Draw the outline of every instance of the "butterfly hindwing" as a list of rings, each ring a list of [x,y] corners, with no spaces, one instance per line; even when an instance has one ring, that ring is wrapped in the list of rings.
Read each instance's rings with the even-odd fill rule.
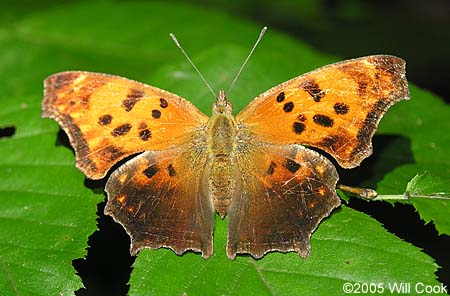
[[[296,251],[302,257],[308,257],[310,246],[309,241],[311,233],[315,230],[319,222],[341,203],[336,194],[335,189],[338,176],[334,166],[327,159],[316,152],[295,144],[282,146],[242,141],[236,151],[245,151],[245,153],[237,153],[236,157],[242,176],[241,186],[231,203],[228,213],[229,224],[227,250],[227,255],[232,259],[239,253],[250,253],[254,258],[259,258],[269,251]]]
[[[111,216],[125,228],[131,238],[131,253],[136,254],[141,248],[152,248],[169,247],[179,255],[188,250],[202,252],[202,256],[206,258],[212,254],[213,246],[212,240],[214,220],[214,210],[212,202],[201,190],[201,178],[206,160],[204,145],[185,150],[179,149],[151,152],[145,152],[124,164],[113,173],[107,182],[106,189],[109,198],[104,212]]]
[[[409,92],[405,74],[405,62],[398,57],[378,55],[349,60],[326,66],[292,79],[273,88],[260,95],[254,100],[237,116],[237,120],[253,131],[258,139],[263,142],[282,144],[291,144],[295,143],[316,147],[327,152],[335,158],[342,167],[349,168],[359,165],[361,161],[372,153],[371,139],[377,128],[379,122],[389,107],[400,100],[409,98]]]
[[[77,167],[86,174],[88,178],[97,179],[102,178],[112,166],[120,160],[132,154],[148,150],[168,149],[190,141],[191,134],[199,127],[207,122],[208,118],[189,102],[178,96],[163,90],[121,77],[105,74],[85,72],[63,72],[52,75],[45,80],[45,91],[43,103],[43,116],[55,119],[66,132],[75,151]]]

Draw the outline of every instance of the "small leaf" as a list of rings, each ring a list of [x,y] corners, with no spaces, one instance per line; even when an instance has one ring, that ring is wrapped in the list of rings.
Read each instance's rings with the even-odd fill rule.
[[[408,184],[406,193],[410,198],[411,202],[418,212],[423,220],[428,223],[432,220],[440,234],[446,233],[444,234],[450,235],[450,191],[448,187],[449,179],[444,179],[427,172],[416,175]]]
[[[450,190],[448,187],[449,179],[445,179],[438,176],[433,175],[432,173],[424,172],[425,173],[418,174],[407,184],[406,194],[412,197],[435,198],[440,199],[438,198],[446,199],[450,198]]]

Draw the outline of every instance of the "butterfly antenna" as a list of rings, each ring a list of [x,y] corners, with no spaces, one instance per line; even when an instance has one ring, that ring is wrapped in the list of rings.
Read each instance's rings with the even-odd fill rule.
[[[170,36],[176,45],[181,51],[188,61],[198,74],[206,85],[207,87],[213,95],[215,98],[216,94],[215,92],[210,85],[198,69],[187,54],[173,33],[169,33]]]
[[[228,92],[229,93],[230,93],[236,82],[242,71],[248,62],[254,51],[257,46],[261,40],[265,33],[267,29],[267,27],[263,27],[253,47],[245,60],[239,70],[231,84],[229,89]]]

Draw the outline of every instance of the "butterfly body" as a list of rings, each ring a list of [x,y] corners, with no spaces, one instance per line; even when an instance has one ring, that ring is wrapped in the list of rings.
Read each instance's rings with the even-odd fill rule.
[[[238,170],[235,156],[237,127],[235,119],[232,113],[232,104],[227,100],[224,92],[220,91],[217,98],[217,102],[213,105],[212,114],[208,123],[208,139],[207,143],[208,149],[208,157],[204,177],[207,181],[207,195],[212,199],[216,210],[222,218],[225,216],[233,196],[238,189]]]
[[[223,91],[219,93],[210,119],[185,99],[158,88],[113,75],[76,71],[57,73],[46,79],[43,106],[43,116],[55,119],[66,132],[75,151],[77,167],[92,179],[102,179],[114,165],[131,155],[138,155],[119,166],[109,177],[105,190],[108,196],[105,213],[122,225],[131,237],[130,253],[135,254],[141,249],[167,247],[180,254],[188,250],[199,252],[206,258],[212,255],[213,245],[214,212],[228,219],[227,256],[233,260],[238,253],[247,253],[258,259],[269,251],[294,252],[306,258],[310,250],[310,236],[323,218],[341,204],[335,191],[338,175],[334,166],[326,157],[307,147],[311,146],[326,152],[345,168],[355,167],[372,152],[371,140],[383,115],[396,102],[409,98],[404,61],[394,56],[376,55],[341,62],[323,67],[292,79],[270,89],[257,97],[235,117]]]

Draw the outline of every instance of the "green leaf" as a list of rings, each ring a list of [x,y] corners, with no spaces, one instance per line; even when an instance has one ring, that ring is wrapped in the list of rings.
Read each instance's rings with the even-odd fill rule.
[[[0,105],[0,127],[15,127],[15,134],[10,137],[0,139],[0,198],[0,238],[0,289],[2,295],[50,295],[71,294],[83,285],[72,267],[72,259],[84,257],[87,238],[96,228],[96,204],[103,199],[103,195],[95,195],[82,185],[84,179],[82,174],[73,169],[73,155],[67,148],[55,147],[58,129],[57,125],[49,121],[45,121],[40,118],[40,106],[42,90],[42,79],[45,75],[45,67],[41,65],[44,60],[52,61],[52,53],[1,32],[0,37],[0,77],[3,82],[0,87],[1,92]]]
[[[13,126],[17,129],[14,136],[0,140],[0,152],[3,156],[0,160],[0,226],[0,289],[2,295],[66,295],[71,294],[82,285],[71,264],[73,259],[84,257],[87,237],[95,230],[96,204],[103,199],[103,195],[95,195],[83,186],[83,175],[73,169],[73,156],[69,149],[54,146],[58,129],[54,123],[40,119],[39,96],[24,97],[20,96],[12,100],[1,98],[0,103],[1,114],[0,126]]]
[[[0,34],[0,77],[3,82],[0,86],[0,127],[14,127],[15,131],[13,135],[0,139],[0,221],[0,290],[2,295],[68,295],[83,286],[72,266],[72,260],[85,256],[87,238],[96,228],[96,204],[103,199],[103,195],[95,195],[83,185],[84,176],[73,168],[74,161],[72,152],[63,146],[55,147],[59,127],[53,122],[40,119],[40,111],[42,88],[42,79],[45,75],[45,67],[39,64],[46,60],[51,61],[52,54],[6,34]],[[32,74],[30,68],[36,69]]]
[[[52,7],[13,18],[15,24],[0,28],[0,127],[15,126],[14,136],[0,139],[0,217],[2,221],[0,225],[0,289],[4,295],[69,295],[83,285],[71,265],[71,260],[85,256],[88,235],[95,231],[96,204],[105,198],[85,188],[82,174],[75,169],[72,151],[57,141],[58,126],[54,121],[39,118],[43,78],[55,72],[74,69],[95,71],[121,75],[163,88],[187,98],[208,114],[214,99],[168,37],[168,32],[174,32],[199,68],[215,89],[227,88],[258,34],[260,27],[227,15],[183,4],[108,2],[77,3]],[[205,261],[198,255],[190,253],[180,257],[167,250],[146,250],[139,252],[130,281],[131,294],[149,295],[150,291],[196,294],[337,294],[345,281],[399,281],[437,283],[434,273],[437,267],[433,260],[418,249],[388,233],[373,219],[343,206],[324,222],[313,236],[311,258],[304,260],[293,254],[270,254],[258,261],[241,255],[233,262],[225,257],[226,221],[216,220],[214,257]],[[270,28],[230,96],[237,112],[254,97],[271,87],[297,75],[337,60],[319,53],[309,47]],[[392,188],[392,193],[399,192],[416,173],[417,167],[449,170],[444,160],[449,146],[442,146],[445,141],[426,134],[435,118],[445,119],[445,108],[430,94],[413,88],[413,99],[395,106],[382,122],[381,132],[398,134],[411,139],[412,151],[417,164],[397,184],[385,179]],[[432,139],[436,154],[430,157],[425,150]]]

